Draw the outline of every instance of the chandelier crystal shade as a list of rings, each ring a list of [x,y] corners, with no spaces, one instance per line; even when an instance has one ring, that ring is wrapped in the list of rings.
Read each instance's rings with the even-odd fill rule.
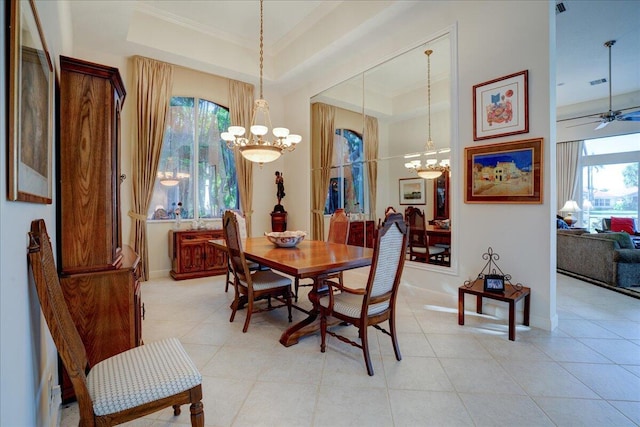
[[[229,126],[228,131],[221,134],[221,138],[226,141],[228,147],[232,149],[237,148],[245,159],[260,164],[271,162],[279,158],[284,151],[294,151],[296,146],[302,139],[301,135],[291,134],[288,128],[280,127],[273,128],[271,122],[268,103],[263,96],[263,0],[260,0],[260,98],[254,101],[250,127],[250,134],[245,136],[247,130],[241,126]],[[272,129],[273,138],[268,136],[269,129]]]
[[[443,172],[449,172],[449,159],[445,159],[438,163],[437,158],[427,158],[423,167],[421,160],[415,160],[405,163],[406,168],[414,170],[419,177],[426,179],[435,179],[442,175]],[[425,53],[427,56],[428,67],[427,78],[427,92],[428,114],[428,138],[425,147],[425,156],[436,156],[440,152],[448,152],[449,149],[436,150],[431,137],[431,94],[430,71],[430,56],[433,52],[433,50],[426,50]]]

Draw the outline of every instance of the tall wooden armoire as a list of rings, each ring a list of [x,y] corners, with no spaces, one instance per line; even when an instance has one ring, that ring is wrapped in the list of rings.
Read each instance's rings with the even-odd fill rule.
[[[92,365],[116,354],[141,344],[141,319],[142,312],[138,274],[139,257],[129,246],[122,246],[120,203],[120,114],[126,93],[118,69],[61,56],[60,60],[61,68],[58,102],[57,202],[58,216],[57,240],[59,273],[65,298],[86,349],[89,361]],[[61,376],[63,400],[68,401],[74,397],[72,385],[64,371]]]

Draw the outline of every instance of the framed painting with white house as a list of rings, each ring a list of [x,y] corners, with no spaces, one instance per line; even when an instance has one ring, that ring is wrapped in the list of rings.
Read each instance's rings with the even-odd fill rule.
[[[407,178],[403,179],[399,179],[399,205],[423,205],[426,203],[425,190],[425,180],[422,178]]]
[[[529,132],[528,105],[528,69],[520,72],[475,85],[473,89],[473,112],[474,122],[473,126],[474,136],[474,141]]]
[[[542,203],[543,138],[471,147],[465,147],[465,203]]]

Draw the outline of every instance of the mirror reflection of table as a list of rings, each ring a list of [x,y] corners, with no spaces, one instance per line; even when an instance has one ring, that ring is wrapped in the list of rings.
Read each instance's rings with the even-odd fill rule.
[[[438,228],[437,226],[431,225],[426,225],[426,231],[429,241],[429,245],[435,246],[437,244],[451,245],[451,230],[449,229]]]
[[[319,331],[319,325],[317,299],[322,276],[329,274],[370,265],[372,261],[373,249],[356,246],[324,242],[324,241],[305,240],[292,248],[278,248],[265,237],[253,237],[242,241],[245,258],[278,271],[301,279],[310,277],[314,283],[313,287],[309,294],[309,299],[314,306],[308,313],[308,317],[288,328],[281,336],[280,343],[287,347],[296,344],[300,338]],[[219,248],[226,249],[224,241],[216,240],[211,240],[210,243]]]

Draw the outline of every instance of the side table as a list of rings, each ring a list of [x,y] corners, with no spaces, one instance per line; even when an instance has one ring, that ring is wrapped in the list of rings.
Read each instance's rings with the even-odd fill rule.
[[[519,290],[509,284],[505,284],[505,290],[503,293],[489,292],[484,292],[484,281],[481,279],[476,279],[471,287],[459,286],[458,311],[458,321],[459,325],[464,325],[464,294],[476,295],[477,299],[476,309],[477,313],[482,314],[482,297],[509,303],[509,340],[515,341],[515,304],[524,297],[524,314],[523,325],[529,326],[530,308],[530,288],[524,286]]]

